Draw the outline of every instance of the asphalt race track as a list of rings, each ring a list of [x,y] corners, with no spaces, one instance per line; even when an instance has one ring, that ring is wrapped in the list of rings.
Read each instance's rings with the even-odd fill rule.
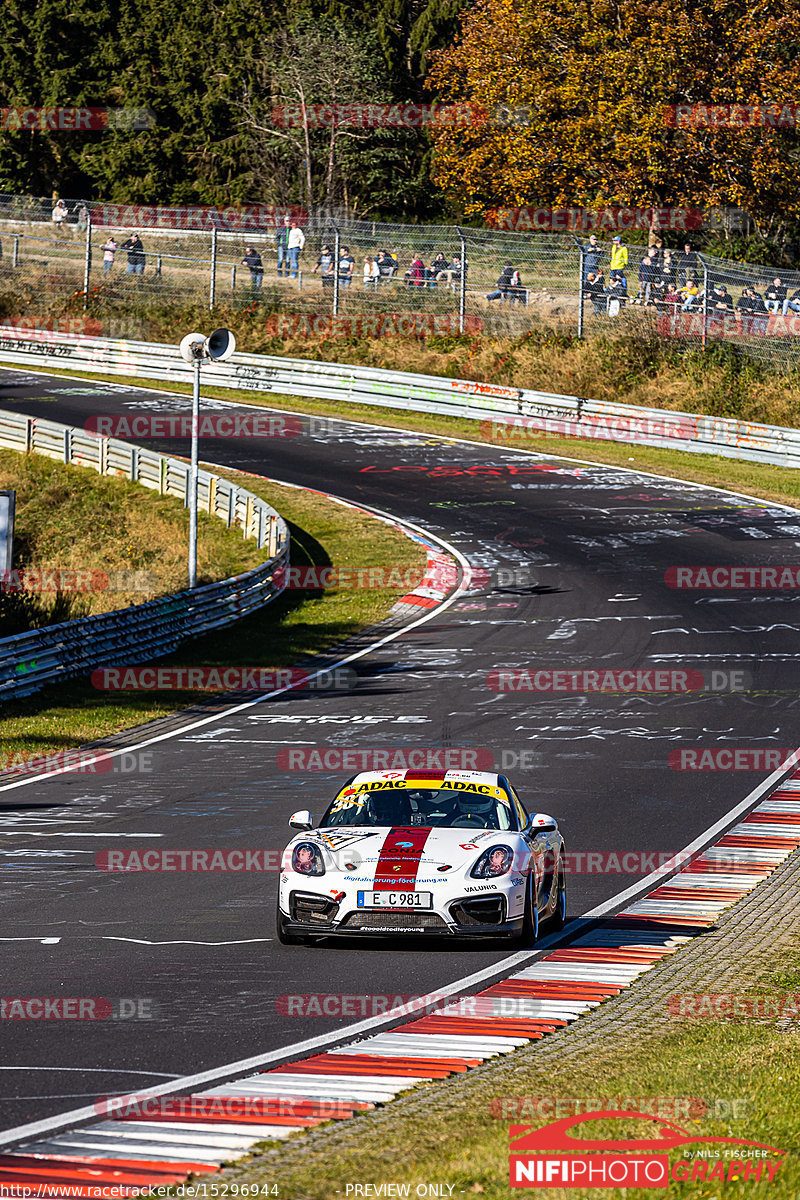
[[[0,936],[3,940],[3,996],[144,999],[150,1019],[2,1021],[0,1128],[5,1128],[299,1041],[353,1021],[359,1012],[339,1017],[289,1016],[282,996],[315,993],[394,995],[428,992],[503,958],[508,951],[478,944],[330,942],[307,948],[282,947],[273,935],[277,873],[108,873],[93,866],[97,852],[118,848],[280,849],[290,836],[286,817],[303,806],[318,815],[346,773],[285,772],[275,759],[286,746],[489,748],[529,805],[556,815],[570,851],[675,853],[751,791],[770,771],[683,771],[670,768],[668,754],[688,747],[790,747],[798,690],[798,593],[676,590],[665,585],[665,572],[673,566],[796,564],[800,518],[781,508],[635,473],[358,425],[316,420],[316,430],[291,439],[219,439],[201,444],[201,460],[318,488],[410,520],[449,542],[486,575],[448,610],[358,663],[359,686],[348,694],[298,694],[272,700],[149,747],[151,770],[94,777],[61,776],[0,793]],[[187,411],[189,400],[76,380],[50,379],[17,369],[0,372],[0,408],[79,426],[96,414]],[[714,670],[723,689],[734,669],[746,690],[663,694],[497,693],[486,684],[490,670],[521,668]],[[569,875],[570,914],[576,915],[623,890],[650,868],[580,872]],[[145,444],[187,455],[187,440]]]

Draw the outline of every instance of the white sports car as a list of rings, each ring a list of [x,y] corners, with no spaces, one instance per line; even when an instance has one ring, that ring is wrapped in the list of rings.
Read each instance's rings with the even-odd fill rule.
[[[557,930],[564,924],[566,909],[564,842],[552,817],[539,813],[530,816],[504,775],[466,770],[432,771],[368,771],[354,776],[342,787],[315,829],[309,811],[294,812],[289,825],[301,831],[284,850],[277,913],[277,934],[283,944],[300,943],[310,936],[412,934],[514,937],[526,946],[536,941],[541,920]]]

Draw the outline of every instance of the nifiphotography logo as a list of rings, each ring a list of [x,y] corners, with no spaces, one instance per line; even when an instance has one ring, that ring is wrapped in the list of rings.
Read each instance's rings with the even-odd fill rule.
[[[697,1135],[658,1117],[627,1111],[607,1110],[569,1117],[538,1128],[528,1125],[510,1125],[510,1187],[595,1188],[667,1188],[671,1182],[746,1183],[773,1182],[783,1162],[784,1150],[745,1139]],[[649,1122],[643,1138],[629,1137],[614,1141],[571,1135],[571,1127],[583,1122],[617,1119]],[[708,1147],[683,1152],[683,1156],[671,1163],[669,1153],[690,1144]]]

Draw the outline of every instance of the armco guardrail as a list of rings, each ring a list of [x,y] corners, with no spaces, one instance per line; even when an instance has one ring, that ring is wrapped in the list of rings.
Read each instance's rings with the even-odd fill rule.
[[[800,430],[714,417],[603,402],[465,380],[298,359],[237,353],[236,362],[204,367],[206,383],[236,390],[253,390],[442,414],[498,423],[498,441],[505,441],[502,426],[515,424],[523,429],[508,429],[508,445],[523,445],[525,426],[568,437],[610,440],[795,467],[800,466]],[[0,327],[0,363],[48,365],[114,375],[188,383],[191,376],[172,345],[97,339]]]
[[[259,547],[267,547],[268,560],[256,568],[235,577],[109,613],[53,625],[0,640],[0,701],[32,694],[46,684],[83,675],[98,667],[142,662],[172,652],[183,640],[231,623],[268,602],[284,588],[283,579],[275,580],[276,569],[288,563],[289,537],[285,522],[268,503],[230,481],[200,470],[198,490],[198,507],[242,528],[244,537],[256,537]],[[126,477],[161,493],[188,498],[189,464],[112,438],[101,437],[57,423],[0,412],[0,447],[20,451],[31,451],[72,464],[93,468],[102,474]]]

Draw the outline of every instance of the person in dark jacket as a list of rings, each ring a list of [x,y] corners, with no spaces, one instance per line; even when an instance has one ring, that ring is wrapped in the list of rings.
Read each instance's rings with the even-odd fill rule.
[[[507,260],[503,267],[497,282],[496,290],[486,296],[487,300],[501,299],[507,296],[512,286],[512,280],[515,269],[510,261]]]
[[[639,286],[639,294],[637,298],[641,304],[648,305],[651,301],[652,284],[656,273],[656,267],[653,259],[649,251],[641,261],[638,272]]]
[[[697,253],[693,250],[690,243],[686,242],[684,245],[684,249],[678,261],[678,280],[681,285],[685,285],[693,275],[698,273],[700,264]]]
[[[584,293],[585,297],[591,300],[595,316],[605,314],[607,309],[605,293],[605,284],[602,274],[599,275],[594,272],[590,272],[587,276],[584,285]]]
[[[779,277],[776,277],[765,293],[765,298],[767,309],[771,314],[777,314],[782,311],[783,305],[787,295],[787,287],[784,285]]]
[[[133,232],[127,240],[122,244],[121,249],[127,251],[128,259],[126,273],[139,274],[144,273],[146,258],[142,244],[138,232]]]
[[[257,290],[261,288],[263,279],[263,264],[260,256],[253,246],[248,246],[241,264],[248,267],[251,273],[251,279],[253,287]]]
[[[584,280],[586,280],[590,272],[597,275],[599,267],[600,260],[603,255],[602,247],[598,243],[596,235],[592,234],[588,242],[583,245],[583,258]]]
[[[285,217],[281,226],[276,230],[275,239],[277,251],[277,273],[278,277],[289,276],[290,267],[288,249],[289,228],[290,222],[289,217]]]

